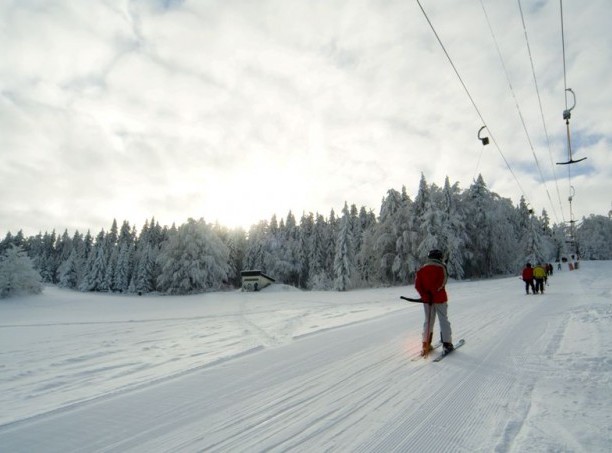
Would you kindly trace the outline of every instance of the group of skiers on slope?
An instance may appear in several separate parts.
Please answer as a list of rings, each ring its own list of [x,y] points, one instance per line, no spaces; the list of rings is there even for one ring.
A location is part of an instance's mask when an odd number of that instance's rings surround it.
[[[421,356],[427,357],[432,348],[433,333],[436,317],[438,317],[444,353],[452,352],[454,348],[452,340],[452,330],[448,315],[448,298],[445,287],[448,276],[443,252],[437,249],[433,249],[428,253],[427,262],[416,272],[415,287],[423,303],[425,318],[423,329]],[[533,294],[544,293],[544,289],[548,276],[553,274],[553,266],[549,264],[538,264],[534,267],[528,262],[522,272],[522,278],[525,283],[526,294],[531,287]]]
[[[525,290],[527,295],[530,294],[529,289],[531,288],[533,294],[544,294],[544,287],[547,282],[548,276],[553,274],[553,268],[552,264],[542,264],[538,263],[534,268],[528,261],[522,271],[522,279],[525,283]]]

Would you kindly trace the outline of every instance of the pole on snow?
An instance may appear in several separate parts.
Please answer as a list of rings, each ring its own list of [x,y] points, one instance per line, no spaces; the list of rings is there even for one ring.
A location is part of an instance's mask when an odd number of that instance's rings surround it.
[[[427,344],[427,348],[426,352],[424,346],[423,351],[426,353],[422,356],[426,357],[429,355],[431,347],[431,343],[432,331],[431,331],[433,303],[427,303],[429,306],[429,313],[427,319],[427,333],[424,341],[422,342]]]
[[[424,301],[420,298],[412,298],[408,297],[400,296],[400,300],[401,299],[411,302],[420,303],[424,303]]]

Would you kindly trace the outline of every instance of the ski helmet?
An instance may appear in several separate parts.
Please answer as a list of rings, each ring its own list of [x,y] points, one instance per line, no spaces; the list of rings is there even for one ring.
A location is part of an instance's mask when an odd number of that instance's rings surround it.
[[[443,252],[437,249],[432,249],[428,254],[428,258],[431,259],[442,260],[443,258]]]

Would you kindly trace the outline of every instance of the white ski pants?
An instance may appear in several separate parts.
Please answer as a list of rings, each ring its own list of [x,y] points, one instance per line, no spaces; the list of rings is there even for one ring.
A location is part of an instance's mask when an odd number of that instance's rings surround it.
[[[452,332],[451,325],[448,319],[448,307],[447,303],[435,303],[430,305],[425,303],[424,305],[425,319],[423,330],[423,342],[428,342],[431,335],[434,331],[435,321],[437,316],[439,320],[442,342],[447,342],[452,343]]]

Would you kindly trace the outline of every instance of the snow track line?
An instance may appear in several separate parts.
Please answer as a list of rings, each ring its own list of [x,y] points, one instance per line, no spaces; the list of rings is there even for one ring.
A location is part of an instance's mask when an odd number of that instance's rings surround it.
[[[149,387],[169,382],[186,376],[190,374],[195,373],[219,366],[226,362],[259,352],[263,350],[264,346],[258,346],[241,352],[234,355],[221,358],[203,365],[183,370],[173,374],[165,375],[148,380],[139,382],[133,385],[128,385],[88,398],[76,401],[57,408],[16,420],[5,423],[0,425],[0,435],[4,428],[9,428],[44,419],[50,416],[58,416],[63,414],[92,404],[99,403],[137,391],[145,390]]]
[[[113,320],[104,321],[82,321],[66,322],[44,323],[16,324],[0,324],[0,328],[7,329],[12,328],[35,327],[51,327],[70,326],[103,325],[125,325],[147,323],[156,323],[172,321],[186,321],[190,322],[207,319],[232,318],[236,318],[237,315],[231,314],[229,315],[211,315],[187,317],[177,317],[146,319],[121,320],[111,321]]]
[[[469,443],[474,430],[481,427],[481,419],[485,419],[498,408],[492,407],[476,421],[467,420],[463,415],[465,407],[470,407],[476,399],[488,398],[507,394],[511,384],[500,379],[486,382],[484,386],[482,379],[478,378],[479,367],[457,374],[457,380],[452,388],[432,385],[425,402],[415,407],[407,408],[408,415],[395,421],[393,429],[389,425],[384,427],[372,437],[370,441],[359,447],[358,451],[366,452],[373,451],[411,451],[428,452],[447,451],[450,444],[453,451],[473,451],[476,446]],[[426,382],[435,381],[435,375],[449,370],[428,371],[425,378]],[[453,373],[458,373],[462,370],[455,365]],[[483,394],[483,386],[487,390]]]
[[[124,394],[117,398],[109,397],[58,413],[24,421],[11,427],[0,427],[0,438],[7,449],[12,445],[28,445],[27,439],[35,440],[27,433],[34,428],[40,441],[47,439],[45,451],[69,451],[104,445],[110,450],[146,451],[166,444],[171,451],[178,445],[196,445],[200,451],[211,444],[237,446],[238,450],[250,449],[254,444],[267,445],[296,441],[301,444],[303,435],[318,437],[327,432],[328,417],[336,417],[339,431],[345,430],[353,424],[351,399],[356,388],[371,396],[373,400],[385,402],[390,398],[380,394],[377,367],[388,367],[392,357],[406,358],[402,345],[406,321],[400,317],[390,317],[297,341],[282,348],[274,348],[214,367]],[[389,337],[390,328],[399,351],[390,351],[386,341],[379,345],[380,339]],[[237,417],[243,417],[244,423],[232,427],[226,424]],[[127,429],[132,433],[120,440],[112,438]],[[104,419],[105,430],[87,428],[99,424]],[[320,411],[327,416],[314,420],[310,417]],[[87,429],[87,445],[78,432]],[[394,369],[402,368],[401,360],[396,359]],[[205,434],[194,439],[193,433],[202,432],[203,425]],[[340,368],[329,365],[340,359]],[[371,405],[367,396],[363,396],[364,404]],[[279,416],[284,423],[273,423]],[[347,354],[348,345],[354,352]],[[253,363],[258,364],[258,368],[249,367]],[[73,422],[78,413],[78,424]],[[53,433],[64,433],[60,438]]]
[[[492,373],[489,367],[493,357],[510,355],[515,348],[521,350],[528,341],[523,333],[511,329],[502,336],[491,334],[498,320],[512,321],[509,325],[515,324],[518,329],[536,319],[540,306],[526,305],[510,313],[502,309],[490,318],[488,325],[478,324],[478,329],[468,327],[474,337],[489,338],[490,346],[482,356],[478,357],[471,354],[472,346],[475,342],[470,335],[460,334],[468,339],[468,345],[460,350],[446,361],[435,365],[431,364],[423,368],[425,386],[432,386],[427,391],[426,402],[415,407],[407,407],[406,416],[385,426],[356,450],[361,452],[378,451],[406,451],[435,452],[447,450],[458,451],[482,451],[483,446],[472,440],[480,438],[474,434],[485,429],[493,434],[500,429],[488,421],[497,419],[495,413],[505,409],[494,402],[498,400],[521,400],[532,386],[525,386],[514,370],[500,368]],[[513,420],[514,431],[505,426],[502,431],[505,438],[504,445],[508,446],[519,431],[528,408],[520,411],[518,419]],[[436,386],[436,377],[442,373],[451,373],[457,378],[450,386]],[[463,416],[464,408],[476,405],[482,410],[478,418],[471,420]],[[538,329],[532,329],[532,334],[527,336],[535,339]],[[494,377],[482,379],[482,375]],[[495,445],[494,441],[490,446],[492,450]]]
[[[279,399],[278,393],[266,404],[262,406],[260,401],[255,401],[253,407],[246,406],[242,409],[244,414],[243,419],[235,418],[230,425],[226,425],[216,431],[227,433],[228,428],[240,429],[240,435],[231,437],[217,443],[198,445],[198,448],[214,451],[225,451],[244,448],[252,437],[254,432],[269,431],[268,435],[262,437],[271,439],[288,430],[288,426],[299,426],[305,414],[324,406],[324,411],[317,410],[318,416],[309,421],[308,425],[295,430],[295,436],[286,435],[280,436],[284,439],[267,445],[265,449],[285,451],[307,444],[321,434],[320,425],[327,430],[343,424],[348,416],[347,407],[352,411],[370,405],[382,397],[382,405],[391,399],[382,395],[388,392],[377,385],[372,386],[372,381],[368,379],[378,367],[389,367],[395,354],[380,355],[384,349],[368,350],[348,358],[344,362],[343,369],[347,370],[343,378],[337,379],[336,372],[323,368],[313,374],[304,381],[302,377],[297,377],[288,392]],[[356,404],[350,405],[348,400],[352,399],[356,394],[363,395]],[[367,355],[382,356],[375,362],[364,360]],[[254,419],[260,422],[245,426],[245,421]],[[330,382],[322,387],[321,382]],[[350,384],[359,383],[357,387]],[[274,423],[277,419],[281,423]]]

